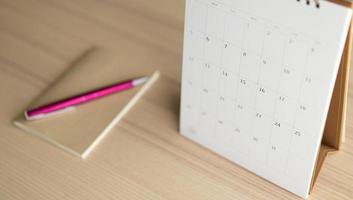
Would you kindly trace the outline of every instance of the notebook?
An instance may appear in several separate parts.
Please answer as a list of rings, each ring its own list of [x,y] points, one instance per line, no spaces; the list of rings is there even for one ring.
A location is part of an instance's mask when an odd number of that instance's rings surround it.
[[[351,9],[326,1],[321,1],[318,7],[312,2],[308,5],[306,1],[288,0],[187,0],[185,21],[180,125],[181,134],[269,181],[304,198],[308,196],[328,111],[337,73],[351,20]]]
[[[151,69],[147,69],[143,66],[131,66],[121,60],[127,60],[121,57],[114,51],[108,49],[96,48],[86,53],[82,56],[65,72],[38,97],[27,109],[33,108],[89,91],[109,85],[131,79],[144,76],[150,76],[149,80],[141,86],[110,95],[75,107],[75,110],[37,120],[27,121],[22,112],[14,122],[16,126],[31,134],[35,135],[44,140],[74,155],[85,158],[93,149],[110,131],[118,122],[132,107],[143,94],[149,89],[159,76],[159,72]]]

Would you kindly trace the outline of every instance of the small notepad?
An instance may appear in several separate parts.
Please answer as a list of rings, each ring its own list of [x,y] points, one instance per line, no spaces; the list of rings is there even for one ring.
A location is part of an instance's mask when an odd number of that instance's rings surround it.
[[[119,63],[119,56],[113,51],[105,49],[95,49],[86,53],[65,72],[48,88],[35,101],[29,108],[34,108],[42,105],[89,91],[115,83],[143,76],[150,76],[149,80],[143,85],[121,92],[104,97],[75,107],[75,110],[42,119],[31,121],[27,121],[22,113],[14,122],[15,125],[29,133],[33,134],[73,154],[82,158],[86,157],[98,143],[136,102],[141,96],[155,81],[158,77],[159,71],[154,72],[141,66],[129,66],[128,63]]]
[[[351,9],[326,1],[320,1],[319,9],[312,3],[307,6],[306,1],[286,0],[187,0],[185,21],[180,130],[183,135],[212,150],[258,175],[302,197],[308,196],[333,89],[351,18]]]

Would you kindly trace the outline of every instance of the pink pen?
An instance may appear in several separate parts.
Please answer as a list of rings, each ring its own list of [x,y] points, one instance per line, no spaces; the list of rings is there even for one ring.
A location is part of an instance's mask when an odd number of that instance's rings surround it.
[[[28,120],[40,119],[48,116],[49,115],[60,113],[74,108],[74,106],[88,102],[102,97],[122,91],[129,89],[144,83],[148,80],[148,77],[139,78],[122,82],[101,88],[71,97],[64,99],[42,106],[29,110],[24,112],[25,118]]]

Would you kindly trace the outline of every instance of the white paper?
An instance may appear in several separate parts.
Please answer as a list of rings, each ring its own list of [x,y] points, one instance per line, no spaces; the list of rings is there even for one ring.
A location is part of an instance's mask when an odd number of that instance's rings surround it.
[[[302,197],[307,197],[332,93],[351,17],[350,9],[323,0],[319,9],[312,5],[306,5],[305,1],[283,0],[187,0],[185,22],[180,131],[183,135],[199,143],[260,176]]]

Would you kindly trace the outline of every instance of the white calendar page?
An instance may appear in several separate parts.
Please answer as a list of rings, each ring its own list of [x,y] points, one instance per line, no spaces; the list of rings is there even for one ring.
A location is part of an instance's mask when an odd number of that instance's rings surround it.
[[[351,13],[349,9],[322,0],[319,9],[312,5],[306,5],[305,1],[283,0],[187,0],[185,24],[180,130],[183,135],[268,180],[302,197],[307,197],[332,93],[351,17]]]

